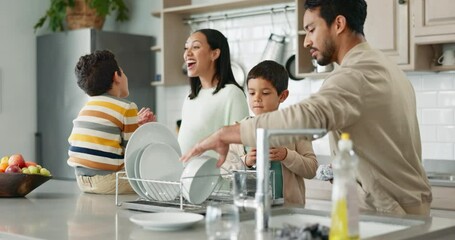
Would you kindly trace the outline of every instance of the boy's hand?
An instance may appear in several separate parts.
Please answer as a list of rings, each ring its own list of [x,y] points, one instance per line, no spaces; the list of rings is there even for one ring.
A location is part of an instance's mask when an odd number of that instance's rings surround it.
[[[141,108],[141,109],[138,113],[138,124],[140,125],[144,124],[148,122],[154,122],[156,121],[156,117],[152,111],[151,112],[150,108]]]
[[[256,148],[251,148],[251,149],[248,153],[247,151],[245,162],[246,166],[251,167],[255,165],[256,163]]]
[[[283,147],[280,147],[276,148],[272,147],[269,152],[269,159],[272,161],[282,161],[286,158],[287,154],[287,149]],[[256,164],[257,156],[257,152],[256,148],[251,148],[251,150],[247,153],[246,157],[245,164],[250,167]]]
[[[278,148],[271,147],[269,153],[269,157],[271,161],[282,161],[286,158],[287,154],[287,149],[283,147],[276,147]]]

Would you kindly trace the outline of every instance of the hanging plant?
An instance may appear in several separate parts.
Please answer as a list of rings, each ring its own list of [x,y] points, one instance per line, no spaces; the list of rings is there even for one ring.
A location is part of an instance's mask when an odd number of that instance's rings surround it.
[[[34,26],[35,31],[43,26],[46,21],[48,21],[48,27],[54,32],[65,30],[65,26],[72,27],[76,26],[85,27],[90,27],[90,24],[72,24],[68,23],[65,25],[66,21],[86,17],[89,19],[102,18],[92,21],[97,22],[97,25],[93,24],[93,27],[100,29],[104,21],[105,17],[115,11],[117,12],[115,20],[121,22],[125,21],[129,19],[128,12],[129,10],[123,0],[50,0],[50,5],[44,16],[42,16]],[[69,18],[67,14],[72,14],[73,18]],[[74,18],[74,15],[81,16]],[[75,29],[74,27],[69,29]]]

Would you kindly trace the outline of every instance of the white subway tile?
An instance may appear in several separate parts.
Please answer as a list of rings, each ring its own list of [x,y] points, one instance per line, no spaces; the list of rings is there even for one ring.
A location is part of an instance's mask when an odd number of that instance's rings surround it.
[[[426,92],[418,92],[416,93],[416,97],[417,107],[422,108],[433,108],[438,107],[437,100],[438,100],[438,96],[436,91],[430,91]]]
[[[407,73],[407,76],[408,78],[411,82],[416,92],[422,90],[422,78],[420,74],[417,74]]]
[[[424,126],[420,126],[420,130],[421,140],[423,142],[436,142],[437,140],[437,127],[433,125],[422,125]]]
[[[455,142],[455,126],[451,125],[453,126],[438,126],[437,129],[437,141],[440,142]]]
[[[453,88],[453,76],[449,74],[442,74],[438,73],[440,74],[428,75],[422,75],[423,83],[423,90],[452,90]]]
[[[447,124],[453,124],[454,114],[452,109],[423,109],[422,112],[422,119],[421,124],[438,124],[442,125]]]
[[[438,98],[438,103],[439,107],[455,107],[455,91],[443,91],[439,93]]]
[[[423,142],[422,145],[422,159],[453,159],[454,157],[454,148],[453,143],[445,143]]]

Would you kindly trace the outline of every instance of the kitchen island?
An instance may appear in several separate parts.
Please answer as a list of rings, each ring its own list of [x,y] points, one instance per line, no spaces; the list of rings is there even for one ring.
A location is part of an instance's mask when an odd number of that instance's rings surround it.
[[[199,239],[206,239],[204,220],[187,229],[173,232],[153,231],[144,229],[128,220],[131,216],[142,212],[129,210],[115,205],[115,196],[111,195],[82,194],[74,181],[50,180],[23,198],[0,198],[0,239],[18,240],[25,239],[95,239],[99,240],[106,239]],[[428,221],[417,231],[391,235],[394,238],[380,238],[384,239],[420,239],[416,234],[421,235],[437,231],[437,236],[432,236],[431,239],[454,239],[455,233],[455,219],[449,219],[434,217]],[[254,221],[249,220],[241,223],[240,239],[254,239],[258,236],[254,231]],[[123,200],[128,199],[132,200],[136,199],[137,195],[121,195]],[[325,207],[314,203],[306,206],[315,209]],[[266,239],[273,239],[270,233],[260,236]],[[426,237],[421,239],[430,239]]]

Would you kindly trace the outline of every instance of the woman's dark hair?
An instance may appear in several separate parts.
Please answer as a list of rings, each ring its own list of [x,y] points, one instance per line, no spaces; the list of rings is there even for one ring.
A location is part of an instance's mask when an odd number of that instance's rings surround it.
[[[104,94],[112,88],[113,80],[113,75],[117,72],[121,75],[122,73],[120,69],[113,53],[107,50],[98,50],[90,54],[85,55],[79,58],[79,60],[75,68],[75,74],[77,78],[77,84],[84,92],[90,96],[96,96]]]
[[[261,62],[252,68],[249,72],[247,78],[247,85],[249,80],[255,78],[261,78],[271,83],[277,91],[278,95],[288,88],[288,84],[289,78],[288,73],[284,67],[278,63],[270,60],[266,60]]]
[[[194,33],[199,32],[205,35],[206,38],[209,45],[212,50],[218,49],[220,50],[220,54],[217,60],[215,60],[215,75],[212,77],[219,80],[213,94],[216,94],[220,89],[224,88],[226,84],[233,84],[243,90],[243,88],[236,82],[231,68],[230,51],[227,39],[222,33],[217,30],[213,29],[201,29],[194,32]],[[201,89],[201,82],[199,77],[189,77],[191,92],[189,95],[189,99],[193,99],[197,97],[199,92]]]
[[[307,0],[304,5],[304,8],[307,9],[313,10],[320,7],[320,15],[326,22],[328,26],[331,26],[337,16],[340,15],[344,16],[346,19],[348,27],[355,32],[359,33],[364,35],[364,25],[367,14],[367,3],[363,0]]]

